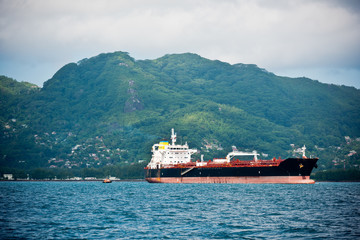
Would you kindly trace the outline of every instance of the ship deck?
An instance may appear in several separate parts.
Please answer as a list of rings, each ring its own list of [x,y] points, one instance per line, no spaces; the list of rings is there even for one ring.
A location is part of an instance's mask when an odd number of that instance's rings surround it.
[[[280,163],[284,161],[285,160],[278,158],[280,159],[266,160],[251,160],[253,161],[241,160],[237,159],[229,162],[225,162],[221,163],[209,160],[210,161],[199,162],[201,161],[191,162],[184,164],[162,165],[162,168],[215,168],[236,167],[270,167],[279,166]],[[144,169],[148,169],[147,167]]]

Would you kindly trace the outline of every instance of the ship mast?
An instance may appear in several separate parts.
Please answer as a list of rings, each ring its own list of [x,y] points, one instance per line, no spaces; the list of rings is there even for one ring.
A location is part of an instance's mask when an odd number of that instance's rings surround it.
[[[302,152],[301,150],[302,154],[302,158],[307,158],[305,154],[306,149],[305,144],[302,148]]]
[[[172,141],[172,146],[174,146],[176,142],[176,133],[174,133],[174,128],[172,128],[172,133],[171,137]]]

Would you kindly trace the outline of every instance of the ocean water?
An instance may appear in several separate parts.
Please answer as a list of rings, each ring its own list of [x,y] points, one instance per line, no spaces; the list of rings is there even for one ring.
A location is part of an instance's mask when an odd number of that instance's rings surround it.
[[[360,239],[360,183],[317,183],[312,185],[238,184],[151,184],[144,182],[114,182],[110,184],[104,184],[100,182],[0,182],[0,239]]]

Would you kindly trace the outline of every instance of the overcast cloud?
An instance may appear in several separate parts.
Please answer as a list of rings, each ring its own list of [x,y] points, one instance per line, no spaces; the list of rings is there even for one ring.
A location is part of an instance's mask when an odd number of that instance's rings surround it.
[[[104,52],[125,51],[136,59],[154,59],[169,53],[193,52],[210,59],[216,59],[231,63],[253,63],[276,74],[294,77],[304,76],[324,82],[360,87],[360,1],[298,0],[287,1],[263,0],[139,0],[120,1],[116,0],[0,0],[0,74],[22,81],[28,81],[41,85],[65,64],[94,56]]]

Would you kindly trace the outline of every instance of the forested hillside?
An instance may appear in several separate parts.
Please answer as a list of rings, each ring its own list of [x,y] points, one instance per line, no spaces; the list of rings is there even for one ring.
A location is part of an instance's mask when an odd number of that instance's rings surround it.
[[[233,65],[223,62],[209,60],[195,54],[172,54],[153,60],[136,60],[123,52],[115,52],[94,57],[65,65],[40,89],[30,84],[17,82],[4,76],[0,78],[1,123],[0,164],[2,168],[31,169],[37,167],[60,169],[100,168],[115,166],[123,166],[140,162],[144,164],[149,161],[151,145],[163,138],[169,138],[171,128],[175,128],[180,142],[188,142],[190,146],[196,148],[209,159],[213,157],[223,157],[235,144],[240,150],[256,150],[269,157],[277,156],[285,157],[295,154],[296,150],[305,144],[309,154],[320,157],[319,165],[321,169],[343,167],[343,164],[354,167],[359,164],[360,110],[360,91],[355,88],[325,84],[306,78],[290,78],[277,76],[252,64],[237,64]]]

